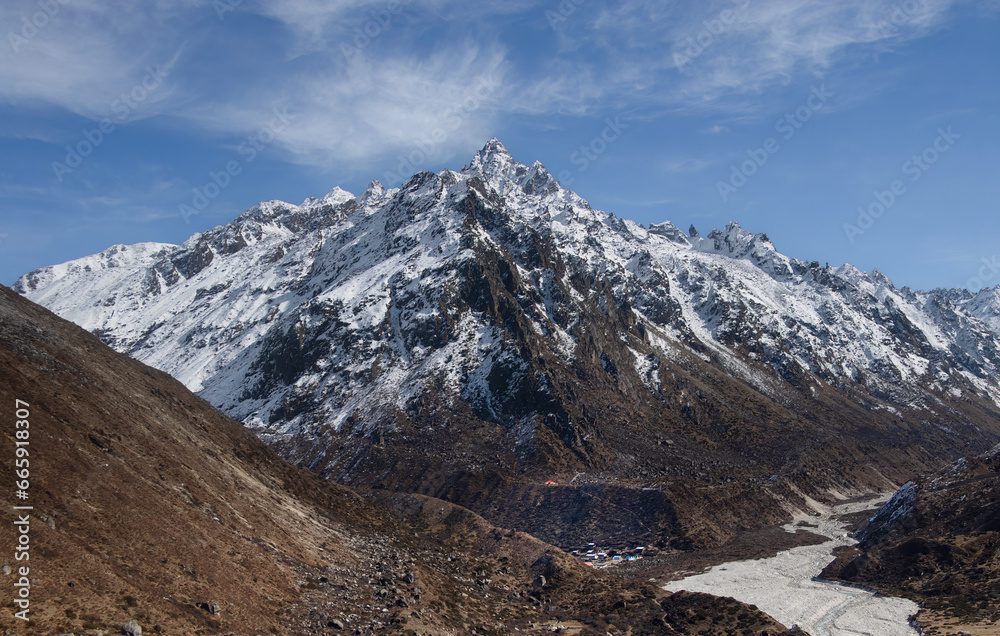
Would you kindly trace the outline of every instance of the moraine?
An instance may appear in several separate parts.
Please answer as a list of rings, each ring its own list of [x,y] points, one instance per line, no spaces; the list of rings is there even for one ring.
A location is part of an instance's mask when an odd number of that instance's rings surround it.
[[[872,636],[916,636],[919,632],[909,624],[909,618],[918,612],[918,606],[910,600],[884,596],[865,589],[816,579],[822,570],[832,559],[832,551],[838,547],[856,544],[855,540],[849,537],[839,516],[871,508],[873,501],[838,505],[818,517],[809,517],[808,521],[819,525],[809,530],[832,539],[822,544],[795,548],[780,553],[772,558],[724,563],[700,574],[667,584],[664,589],[674,592],[684,590],[732,597],[747,604],[753,604],[786,626],[796,625],[814,636],[846,636],[856,634],[868,634]],[[793,526],[785,526],[790,531],[794,531]]]

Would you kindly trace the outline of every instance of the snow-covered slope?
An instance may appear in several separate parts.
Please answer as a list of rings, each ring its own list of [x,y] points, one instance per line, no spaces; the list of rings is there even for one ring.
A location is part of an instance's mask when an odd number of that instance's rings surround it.
[[[404,430],[411,416],[432,403],[448,412],[498,424],[497,448],[511,448],[520,461],[542,448],[539,435],[546,429],[591,460],[608,426],[627,427],[648,420],[651,443],[689,460],[719,442],[696,442],[721,421],[752,419],[732,395],[744,390],[761,404],[753,421],[777,426],[788,416],[833,432],[841,421],[877,421],[878,437],[952,436],[959,447],[978,437],[1000,403],[1000,342],[995,289],[978,294],[898,290],[884,275],[788,258],[763,234],[752,234],[733,222],[702,237],[666,222],[648,228],[597,209],[556,181],[540,163],[522,165],[494,138],[461,171],[421,172],[391,191],[374,182],[358,196],[339,189],[297,205],[274,201],[259,204],[229,224],[192,237],[182,245],[114,246],[104,253],[32,272],[19,279],[15,290],[99,335],[112,346],[169,373],[268,439],[290,436],[313,440],[310,450],[288,451],[317,465],[337,462],[319,439],[343,429],[381,443],[383,433]],[[644,447],[604,457],[649,476],[660,459],[636,459]],[[685,442],[664,441],[664,422],[692,421]],[[730,433],[733,452],[751,442]],[[887,430],[895,417],[903,421],[903,433]],[[692,474],[711,472],[704,461]],[[780,460],[800,462],[797,453]]]
[[[983,288],[964,304],[964,309],[974,316],[990,326],[994,331],[1000,333],[1000,284],[993,288]]]
[[[927,298],[933,298],[942,303],[949,303],[964,310],[968,314],[977,318],[988,326],[995,332],[1000,333],[1000,285],[992,288],[984,287],[974,294],[964,289],[938,289],[923,295],[926,303]]]
[[[100,254],[32,272],[18,281],[15,289],[106,339],[117,348],[170,373],[235,416],[262,425],[275,421],[275,411],[291,391],[325,398],[326,416],[342,422],[363,401],[391,396],[402,404],[429,373],[440,371],[454,391],[488,400],[481,383],[496,359],[487,352],[500,334],[473,314],[450,317],[447,296],[455,293],[460,271],[475,259],[474,243],[499,251],[515,246],[528,230],[549,241],[567,263],[566,276],[607,277],[616,298],[629,303],[654,333],[664,356],[674,347],[692,347],[721,357],[729,369],[766,392],[809,375],[835,386],[861,382],[874,394],[908,405],[929,404],[921,388],[968,387],[998,398],[998,289],[972,295],[955,291],[923,293],[897,289],[879,272],[868,275],[850,266],[826,268],[781,255],[765,234],[752,234],[732,223],[703,237],[689,238],[668,222],[648,228],[594,209],[573,192],[561,188],[541,164],[519,165],[495,139],[461,172],[421,173],[390,192],[375,181],[359,198],[338,188],[322,199],[309,199],[300,206],[274,201],[259,204],[232,223],[193,237],[179,247],[153,243],[113,247]],[[319,324],[336,337],[299,366],[289,386],[272,386],[252,362],[268,343],[300,340]],[[557,302],[550,297],[552,272],[541,267],[510,272],[512,277],[528,279],[538,295],[535,330],[556,340],[567,358],[573,357],[574,337],[553,315]],[[483,219],[473,228],[461,209],[471,187],[500,203],[504,219]],[[457,337],[445,342],[440,326],[454,318]],[[745,358],[764,362],[770,374],[746,366]],[[371,379],[371,366],[381,363],[387,373]]]

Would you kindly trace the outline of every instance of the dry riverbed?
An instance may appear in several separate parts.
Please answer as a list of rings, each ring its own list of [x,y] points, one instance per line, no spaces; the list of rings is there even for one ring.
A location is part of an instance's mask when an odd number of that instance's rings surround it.
[[[852,636],[858,634],[877,636],[917,636],[917,631],[909,625],[909,618],[918,611],[917,605],[906,599],[883,596],[868,590],[814,579],[833,558],[832,552],[835,548],[854,544],[841,517],[867,509],[874,510],[883,500],[870,501],[838,505],[816,517],[801,517],[795,520],[817,525],[811,531],[830,538],[826,543],[799,547],[784,551],[771,558],[726,563],[713,567],[706,572],[668,583],[663,588],[672,591],[688,590],[732,597],[740,601],[754,605],[787,626],[797,625],[814,636]],[[795,530],[794,522],[785,528],[790,532]]]

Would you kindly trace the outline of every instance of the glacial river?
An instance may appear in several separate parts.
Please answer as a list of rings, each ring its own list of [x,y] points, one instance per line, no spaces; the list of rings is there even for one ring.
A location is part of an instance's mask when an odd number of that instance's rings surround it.
[[[839,546],[853,545],[855,541],[847,536],[845,527],[835,519],[837,515],[871,509],[872,501],[837,506],[828,514],[807,519],[820,527],[806,529],[831,538],[826,543],[787,550],[771,558],[727,563],[714,567],[709,571],[667,584],[663,588],[672,591],[688,590],[732,597],[743,602],[754,605],[788,627],[796,624],[813,636],[915,636],[919,633],[908,624],[908,618],[918,611],[917,605],[906,599],[882,596],[866,590],[812,579],[832,560],[832,550]],[[785,527],[791,532],[795,528],[790,525]]]

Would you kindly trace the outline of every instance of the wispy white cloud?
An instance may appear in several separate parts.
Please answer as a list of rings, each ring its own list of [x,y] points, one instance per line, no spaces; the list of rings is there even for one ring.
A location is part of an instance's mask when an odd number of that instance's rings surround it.
[[[719,134],[729,132],[730,129],[726,126],[719,124],[715,124],[702,131],[710,134]]]
[[[631,0],[615,3],[587,2],[554,31],[542,16],[554,2],[519,0],[482,8],[453,0],[414,0],[394,5],[385,0],[273,0],[246,0],[220,22],[210,0],[150,0],[137,5],[125,0],[72,0],[30,38],[0,48],[0,102],[24,108],[48,104],[95,120],[108,115],[112,102],[141,82],[148,66],[163,65],[172,71],[168,80],[144,101],[133,117],[167,114],[183,124],[231,139],[259,132],[275,106],[289,109],[295,120],[276,136],[275,150],[291,161],[318,166],[368,161],[410,151],[431,139],[440,161],[483,143],[502,116],[565,114],[574,115],[648,108],[672,112],[711,109],[727,113],[726,125],[758,107],[757,99],[765,90],[803,78],[820,78],[839,63],[924,36],[945,23],[955,0],[828,2],[817,0],[713,0],[700,4]],[[39,11],[35,0],[0,3],[0,23],[17,35],[23,18]],[[518,54],[528,38],[554,38],[548,54],[536,58]],[[537,14],[537,31],[528,35],[522,23],[513,34],[504,27]],[[350,56],[344,52],[367,27],[371,37]],[[688,60],[678,68],[678,53]]]
[[[216,135],[253,135],[266,125],[274,106],[290,113],[294,121],[277,135],[274,147],[291,161],[326,166],[332,161],[350,163],[433,143],[434,160],[468,149],[492,135],[493,120],[512,91],[503,45],[454,36],[429,46],[419,41],[431,22],[484,20],[525,7],[523,2],[477,11],[454,0],[427,0],[393,3],[382,0],[347,0],[335,3],[306,0],[240,3],[236,10],[248,13],[239,17],[228,11],[220,21],[210,0],[157,1],[136,6],[120,1],[74,0],[16,47],[0,48],[0,101],[25,109],[44,103],[96,120],[109,115],[117,100],[141,82],[148,66],[163,66],[170,80],[145,99],[132,118],[165,114]],[[233,32],[237,19],[255,15],[272,21],[266,49],[245,40],[251,36]],[[18,25],[21,17],[39,10],[33,1],[0,6],[0,24]],[[261,58],[254,67],[231,52],[212,47],[219,39],[250,50]]]
[[[671,158],[666,161],[663,167],[664,173],[697,173],[711,166],[715,165],[715,163],[706,159],[698,158]]]
[[[123,0],[75,0],[67,4],[51,3],[58,11],[47,14],[38,2],[19,1],[0,3],[0,23],[8,29],[0,50],[0,101],[17,106],[53,105],[83,116],[97,119],[111,115],[115,100],[132,91],[146,77],[148,67],[158,67],[169,73],[184,46],[184,37],[174,29],[193,8],[211,4],[206,0],[151,0],[139,8]],[[173,85],[168,83],[143,98],[143,109],[131,109],[133,118],[158,111],[155,105],[171,100]]]
[[[573,50],[600,50],[588,61],[576,61],[581,72],[568,76],[580,85],[567,86],[567,76],[560,76],[561,91],[548,94],[552,101],[548,108],[563,109],[579,95],[593,96],[592,106],[599,108],[605,101],[642,99],[663,105],[699,109],[717,108],[722,100],[730,111],[755,106],[750,97],[803,77],[820,77],[839,62],[872,54],[926,35],[946,23],[950,9],[961,0],[873,0],[869,2],[823,2],[815,0],[719,0],[703,3],[664,3],[651,0],[628,0],[599,8],[589,19],[567,20],[560,37],[574,39]]]
[[[484,49],[472,42],[459,42],[426,57],[404,57],[378,61],[361,55],[343,67],[331,68],[319,74],[293,74],[277,86],[259,87],[245,100],[195,110],[187,115],[206,128],[234,133],[256,132],[266,125],[276,105],[289,114],[291,122],[276,135],[278,143],[291,161],[315,165],[365,160],[393,150],[406,151],[417,148],[434,160],[448,158],[454,151],[467,151],[470,143],[480,145],[490,131],[493,120],[508,91],[507,68],[502,50],[491,48]]]
[[[379,37],[384,33],[415,28],[427,18],[435,16],[449,5],[455,4],[454,0],[415,0],[390,2],[386,0],[341,0],[337,2],[329,2],[325,0],[278,0],[271,2],[264,0],[247,6],[246,10],[279,22],[295,36],[287,53],[291,57],[314,52],[329,51],[340,55],[342,45],[353,46],[356,38]]]

